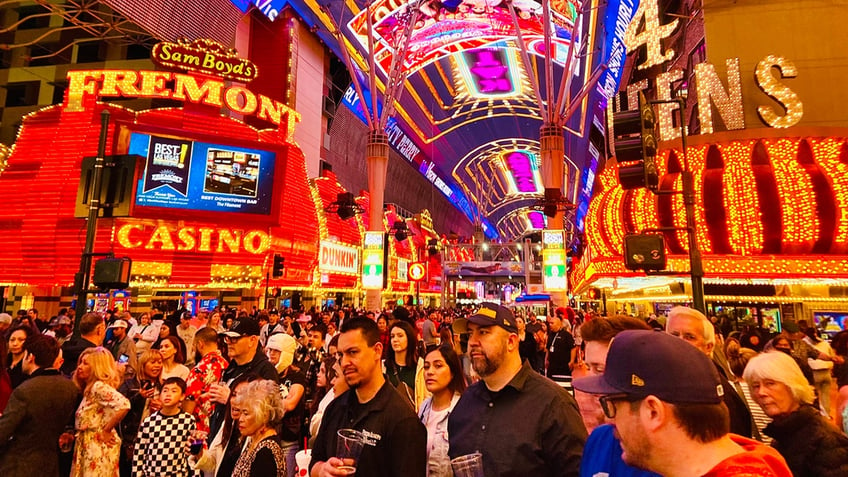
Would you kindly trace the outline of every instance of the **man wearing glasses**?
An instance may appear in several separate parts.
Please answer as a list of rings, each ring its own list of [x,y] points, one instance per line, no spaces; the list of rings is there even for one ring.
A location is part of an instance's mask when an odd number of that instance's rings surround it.
[[[231,391],[229,385],[238,377],[248,373],[256,374],[263,379],[278,381],[278,375],[274,366],[259,348],[259,342],[260,328],[257,322],[250,318],[247,317],[234,321],[230,329],[222,334],[226,336],[227,348],[227,356],[230,360],[227,368],[223,374],[220,383],[210,385],[208,392],[209,399],[216,404],[213,414],[210,418],[210,438],[216,434],[223,421],[225,410]]]
[[[610,346],[603,374],[574,380],[573,386],[580,391],[598,395],[603,412],[614,425],[623,450],[622,458],[627,464],[667,476],[699,476],[708,477],[750,475],[780,477],[792,475],[782,457],[773,449],[751,439],[729,433],[729,413],[722,400],[724,391],[715,368],[710,359],[694,347],[670,335],[653,331],[629,330],[617,334]]]

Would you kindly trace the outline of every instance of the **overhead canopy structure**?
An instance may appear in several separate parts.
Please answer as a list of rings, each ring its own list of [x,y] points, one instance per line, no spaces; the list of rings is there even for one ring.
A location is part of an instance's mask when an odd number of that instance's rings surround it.
[[[394,149],[429,180],[491,238],[512,239],[545,226],[545,215],[533,208],[545,193],[540,173],[540,129],[545,122],[562,126],[565,137],[564,197],[578,205],[572,225],[581,230],[604,140],[604,111],[609,97],[616,92],[625,56],[623,35],[639,1],[629,0],[551,0],[546,7],[536,0],[374,0],[369,3],[350,0],[292,0],[288,1],[342,55],[349,53],[363,101],[352,84],[343,102],[366,121],[365,109],[389,107],[385,130]],[[374,99],[369,89],[372,64],[377,93]]]

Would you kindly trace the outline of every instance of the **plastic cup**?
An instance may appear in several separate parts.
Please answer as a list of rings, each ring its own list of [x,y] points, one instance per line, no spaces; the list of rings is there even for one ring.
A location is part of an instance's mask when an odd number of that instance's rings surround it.
[[[476,451],[475,453],[464,455],[451,460],[451,466],[455,477],[484,477],[482,461],[482,454]]]
[[[307,449],[299,451],[295,454],[296,466],[296,477],[305,477],[308,475],[309,465],[311,461],[311,449]]]
[[[349,476],[355,473],[360,455],[364,445],[364,437],[361,432],[353,429],[341,429],[337,431],[338,436],[336,457],[343,461],[343,465],[339,466],[340,469],[347,471]]]

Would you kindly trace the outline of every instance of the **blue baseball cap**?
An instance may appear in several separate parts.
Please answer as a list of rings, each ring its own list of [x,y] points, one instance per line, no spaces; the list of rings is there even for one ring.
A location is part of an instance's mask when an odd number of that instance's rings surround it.
[[[670,404],[721,404],[724,392],[715,366],[709,357],[695,347],[681,339],[665,333],[651,330],[627,330],[616,335],[611,342],[603,375],[575,379],[572,384],[574,388],[587,393],[600,395],[621,394],[643,398],[652,395]]]

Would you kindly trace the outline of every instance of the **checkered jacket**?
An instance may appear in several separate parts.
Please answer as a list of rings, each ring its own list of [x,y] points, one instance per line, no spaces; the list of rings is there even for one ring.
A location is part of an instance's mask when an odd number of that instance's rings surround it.
[[[188,477],[190,473],[184,449],[185,444],[189,439],[196,427],[194,417],[190,414],[182,411],[172,416],[166,416],[158,412],[151,415],[141,425],[135,444],[133,459],[133,477]]]

